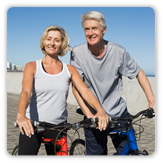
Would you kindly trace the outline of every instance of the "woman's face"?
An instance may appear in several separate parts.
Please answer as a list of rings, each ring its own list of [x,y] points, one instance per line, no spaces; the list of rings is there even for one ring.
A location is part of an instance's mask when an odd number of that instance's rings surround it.
[[[45,47],[45,50],[48,55],[55,55],[53,54],[57,55],[56,54],[58,55],[60,50],[61,50],[62,42],[62,37],[60,32],[56,30],[56,31],[54,30],[50,30],[52,31],[49,31],[46,39],[44,43]]]

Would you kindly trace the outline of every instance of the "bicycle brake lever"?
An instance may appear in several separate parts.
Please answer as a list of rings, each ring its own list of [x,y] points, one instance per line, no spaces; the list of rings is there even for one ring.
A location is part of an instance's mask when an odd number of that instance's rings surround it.
[[[33,124],[34,127],[36,127],[40,125],[42,123],[38,121],[34,121]]]
[[[113,118],[109,117],[109,125],[108,123],[109,128],[114,128],[118,126],[119,125],[120,125],[119,121],[116,120],[116,118]]]

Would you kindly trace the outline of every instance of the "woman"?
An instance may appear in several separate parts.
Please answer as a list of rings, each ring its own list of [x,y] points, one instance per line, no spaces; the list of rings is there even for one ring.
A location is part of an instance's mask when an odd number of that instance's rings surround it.
[[[67,120],[67,99],[70,80],[79,92],[85,101],[87,101],[98,113],[94,116],[99,118],[99,127],[101,130],[106,128],[108,121],[108,117],[105,113],[103,109],[97,100],[91,92],[85,85],[79,75],[77,71],[73,66],[67,65],[59,60],[58,55],[63,56],[66,54],[67,50],[72,50],[69,46],[69,39],[64,29],[60,28],[56,26],[51,26],[46,28],[41,38],[40,43],[41,50],[45,54],[44,58],[38,61],[27,63],[25,67],[22,85],[22,91],[20,95],[17,117],[17,122],[19,126],[20,130],[19,145],[19,155],[32,155],[37,154],[40,146],[42,137],[50,137],[54,135],[50,131],[43,133],[39,134],[35,133],[32,126],[31,121],[43,121],[52,124],[57,125],[63,123]],[[47,155],[54,154],[54,147],[46,146]]]

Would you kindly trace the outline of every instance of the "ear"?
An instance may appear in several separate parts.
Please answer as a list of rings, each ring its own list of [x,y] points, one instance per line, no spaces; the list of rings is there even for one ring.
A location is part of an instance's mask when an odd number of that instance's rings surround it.
[[[106,26],[103,30],[103,36],[106,32]]]

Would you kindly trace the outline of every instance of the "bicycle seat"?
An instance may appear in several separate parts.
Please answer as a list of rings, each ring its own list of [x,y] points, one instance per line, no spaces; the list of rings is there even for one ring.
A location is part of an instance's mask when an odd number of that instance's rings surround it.
[[[77,113],[81,115],[85,115],[84,114],[81,108],[77,108],[76,110],[76,114]]]

